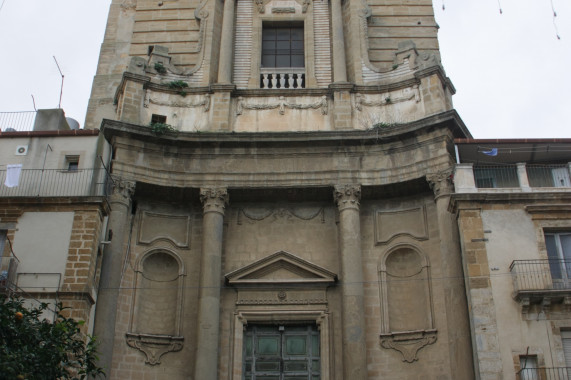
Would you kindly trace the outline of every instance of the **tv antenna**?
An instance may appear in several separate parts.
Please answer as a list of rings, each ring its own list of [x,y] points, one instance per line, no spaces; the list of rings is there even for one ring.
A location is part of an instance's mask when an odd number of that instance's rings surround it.
[[[61,109],[61,102],[63,91],[64,78],[64,74],[62,72],[55,56],[53,56],[55,62],[59,72],[61,76],[61,80],[60,95],[58,107],[59,108]]]

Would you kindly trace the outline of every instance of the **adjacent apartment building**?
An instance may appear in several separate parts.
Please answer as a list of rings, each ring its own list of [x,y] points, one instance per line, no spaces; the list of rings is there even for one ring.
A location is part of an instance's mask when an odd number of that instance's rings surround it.
[[[1,257],[0,292],[19,295],[36,307],[40,301],[50,305],[45,317],[52,318],[56,302],[68,309],[63,312],[86,322],[82,327],[85,333],[92,333],[99,274],[98,269],[101,258],[101,243],[109,208],[106,198],[107,176],[103,165],[109,154],[108,146],[97,130],[70,129],[62,109],[34,111],[29,117],[20,113],[4,114],[0,135],[0,251]],[[34,122],[28,126],[18,122],[27,119]]]

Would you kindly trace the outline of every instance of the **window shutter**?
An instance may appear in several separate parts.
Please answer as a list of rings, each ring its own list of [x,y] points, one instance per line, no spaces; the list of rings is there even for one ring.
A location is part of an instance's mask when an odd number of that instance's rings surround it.
[[[571,367],[571,331],[561,331],[561,335],[564,354],[566,367]]]

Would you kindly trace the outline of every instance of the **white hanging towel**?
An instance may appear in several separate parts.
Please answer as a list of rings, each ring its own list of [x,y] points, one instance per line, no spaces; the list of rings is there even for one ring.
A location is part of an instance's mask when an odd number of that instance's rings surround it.
[[[7,165],[7,171],[6,175],[5,186],[10,188],[19,186],[19,180],[21,172],[22,166],[22,164],[14,164],[12,165]]]

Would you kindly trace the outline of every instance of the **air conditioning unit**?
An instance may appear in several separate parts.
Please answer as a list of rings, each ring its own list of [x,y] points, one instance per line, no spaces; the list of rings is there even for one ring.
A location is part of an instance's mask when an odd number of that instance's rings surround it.
[[[16,149],[15,155],[27,155],[28,151],[28,145],[20,145],[22,146],[17,146]]]

